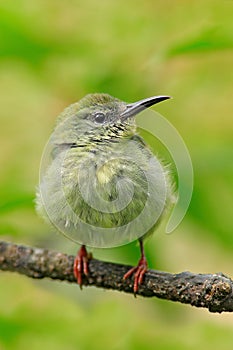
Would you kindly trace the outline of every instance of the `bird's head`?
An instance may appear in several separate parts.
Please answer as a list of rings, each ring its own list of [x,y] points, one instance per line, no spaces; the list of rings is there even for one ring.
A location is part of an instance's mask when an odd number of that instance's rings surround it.
[[[81,143],[85,140],[100,141],[106,139],[110,140],[114,138],[121,137],[130,133],[134,133],[136,129],[135,120],[135,115],[136,115],[145,109],[153,105],[171,97],[168,96],[157,96],[151,97],[129,104],[107,94],[96,93],[87,95],[78,102],[71,105],[65,109],[58,119],[57,126],[54,132],[54,142],[59,144],[64,143]]]

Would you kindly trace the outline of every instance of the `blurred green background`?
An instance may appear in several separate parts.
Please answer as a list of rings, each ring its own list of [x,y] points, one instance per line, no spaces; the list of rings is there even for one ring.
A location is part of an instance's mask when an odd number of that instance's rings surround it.
[[[194,167],[195,183],[192,201],[185,219],[172,235],[164,234],[164,224],[145,245],[150,267],[173,272],[185,271],[214,273],[220,271],[233,277],[232,253],[233,249],[233,150],[232,123],[233,100],[233,1],[181,1],[163,0],[127,1],[29,0],[0,0],[0,169],[0,239],[55,249],[75,254],[77,247],[63,237],[49,229],[35,213],[33,200],[36,187],[42,150],[52,130],[56,117],[65,107],[91,92],[105,92],[129,102],[156,94],[170,94],[174,100],[156,106],[156,110],[165,116],[176,128],[182,136],[190,152]],[[155,299],[149,300],[116,292],[85,288],[81,292],[77,286],[47,281],[36,281],[10,273],[0,273],[0,350],[48,349],[52,350],[113,349],[232,349],[233,339],[233,320],[231,314],[211,314],[206,310]],[[131,264],[136,264],[139,254],[138,246],[133,243],[120,248],[94,251],[95,258]]]

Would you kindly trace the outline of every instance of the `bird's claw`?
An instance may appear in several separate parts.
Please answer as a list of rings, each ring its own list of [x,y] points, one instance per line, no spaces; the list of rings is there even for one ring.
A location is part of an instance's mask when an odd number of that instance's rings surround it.
[[[86,248],[83,244],[77,254],[76,258],[74,260],[73,270],[75,278],[77,279],[77,283],[78,283],[81,289],[82,289],[82,276],[83,274],[87,276],[89,272],[88,262],[92,257],[92,255],[88,253],[87,252]]]
[[[128,278],[134,274],[134,282],[133,286],[134,296],[137,293],[139,285],[142,284],[143,280],[143,278],[148,268],[148,265],[146,260],[144,256],[139,260],[139,262],[137,266],[132,268],[125,274],[123,278],[124,280]]]

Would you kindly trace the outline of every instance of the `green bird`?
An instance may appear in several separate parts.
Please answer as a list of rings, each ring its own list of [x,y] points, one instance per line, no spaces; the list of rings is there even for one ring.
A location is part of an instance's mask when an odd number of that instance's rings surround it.
[[[169,98],[169,96],[156,96],[148,98],[129,104],[107,94],[94,93],[86,96],[78,102],[71,105],[63,111],[58,118],[57,123],[43,154],[40,182],[38,188],[36,202],[36,208],[39,214],[68,238],[81,245],[74,262],[74,273],[78,284],[82,287],[83,274],[88,275],[88,262],[91,257],[86,250],[86,246],[99,247],[113,247],[123,245],[138,239],[140,244],[141,256],[137,266],[128,271],[123,277],[125,279],[134,276],[133,291],[137,292],[147,268],[147,261],[144,253],[143,240],[154,231],[161,220],[167,208],[173,201],[172,181],[168,170],[162,163],[151,151],[143,139],[137,132],[135,116],[146,108]]]

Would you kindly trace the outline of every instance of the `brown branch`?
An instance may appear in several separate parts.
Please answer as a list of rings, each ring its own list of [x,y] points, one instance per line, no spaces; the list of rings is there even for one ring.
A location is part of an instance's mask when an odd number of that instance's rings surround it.
[[[151,297],[155,296],[159,298],[190,304],[193,306],[207,308],[210,312],[214,312],[233,311],[233,282],[229,277],[225,276],[221,273],[215,274],[195,274],[188,272],[184,272],[177,274],[173,274],[152,270],[148,270],[144,278],[144,282],[139,288],[138,295],[146,297]],[[75,283],[77,283],[73,275],[73,266],[74,256],[69,256],[65,254],[44,249],[22,246],[10,243],[0,241],[0,270],[16,272],[30,277],[39,279],[44,278],[50,278]],[[93,258],[89,264],[89,268],[90,272],[88,277],[83,277],[83,284],[86,286],[94,286],[106,289],[112,289],[129,293],[133,293],[133,279],[123,280],[123,276],[128,270],[130,266],[100,261]]]

